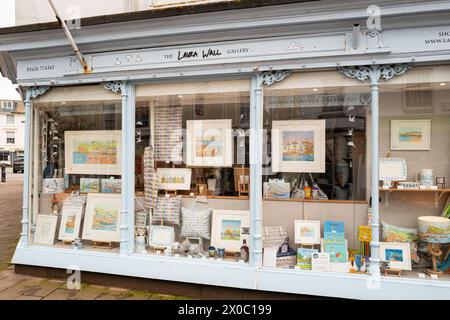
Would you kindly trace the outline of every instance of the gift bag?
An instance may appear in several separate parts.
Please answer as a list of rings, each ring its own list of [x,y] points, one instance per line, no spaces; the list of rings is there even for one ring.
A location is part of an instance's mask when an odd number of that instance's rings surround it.
[[[262,239],[263,243],[263,248],[274,247],[280,247],[284,242],[287,236],[287,230],[285,226],[277,226],[273,227],[265,227],[263,228],[263,232],[264,234]]]

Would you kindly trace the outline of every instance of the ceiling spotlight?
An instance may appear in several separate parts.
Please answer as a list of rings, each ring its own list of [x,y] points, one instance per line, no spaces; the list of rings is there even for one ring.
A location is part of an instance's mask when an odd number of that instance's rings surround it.
[[[448,84],[444,82],[443,82],[438,85],[442,86],[446,86]]]
[[[178,95],[179,98],[183,98],[183,95]]]
[[[313,88],[313,91],[316,92],[318,91],[318,88]]]

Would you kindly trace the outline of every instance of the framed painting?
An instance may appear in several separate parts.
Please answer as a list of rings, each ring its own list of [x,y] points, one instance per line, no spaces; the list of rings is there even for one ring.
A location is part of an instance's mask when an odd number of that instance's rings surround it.
[[[295,220],[295,243],[300,244],[321,244],[321,229],[320,231],[321,222],[313,220]]]
[[[121,179],[101,179],[101,192],[104,193],[121,193],[121,189],[122,185],[121,183]]]
[[[54,215],[37,215],[36,228],[34,234],[34,239],[33,241],[35,244],[54,245],[55,238],[58,218],[58,216]]]
[[[186,162],[188,166],[195,167],[231,167],[233,160],[233,146],[232,123],[232,119],[224,119],[222,120],[190,120],[186,121],[187,132],[186,133],[187,140],[186,149]]]
[[[217,248],[225,248],[226,251],[231,252],[239,252],[244,239],[246,240],[248,245],[250,241],[250,215],[249,211],[231,210],[213,210],[211,245]]]
[[[87,201],[82,237],[83,239],[101,242],[120,242],[120,221],[121,199],[121,194],[114,194],[90,193],[87,197]]]
[[[65,173],[70,174],[84,174],[107,175],[121,175],[121,130],[105,130],[101,131],[65,131]]]
[[[294,120],[290,121],[273,121],[271,134],[272,144],[272,170],[275,172],[310,172],[321,173],[325,172],[325,142],[326,124],[325,120]]]
[[[176,168],[157,168],[158,186],[159,189],[168,190],[190,190],[192,171],[192,169]]]
[[[72,241],[79,237],[80,228],[83,210],[83,206],[76,206],[64,205],[62,209],[61,216],[60,226],[58,239],[64,241]]]
[[[99,192],[100,192],[100,179],[94,178],[80,178],[80,192],[84,193]]]
[[[391,120],[391,150],[401,151],[402,150],[430,150],[431,146],[431,119],[426,119],[424,120]]]
[[[411,259],[411,247],[409,242],[404,243],[386,242],[380,242],[379,253],[381,261],[389,261],[391,269],[408,270],[412,270]]]

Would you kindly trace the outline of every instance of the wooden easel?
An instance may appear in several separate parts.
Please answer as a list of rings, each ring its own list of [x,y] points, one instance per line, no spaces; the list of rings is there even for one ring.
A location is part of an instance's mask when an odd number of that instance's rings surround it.
[[[312,244],[302,243],[300,245],[301,248],[312,249],[314,249],[315,245],[316,244]]]
[[[392,269],[388,268],[390,269],[384,269],[384,275],[387,276],[389,274],[394,274],[398,276],[399,277],[401,277],[402,270],[398,269]]]

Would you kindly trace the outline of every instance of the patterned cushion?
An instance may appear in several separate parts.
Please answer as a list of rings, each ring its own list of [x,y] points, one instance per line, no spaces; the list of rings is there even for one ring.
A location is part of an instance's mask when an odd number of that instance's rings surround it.
[[[382,242],[400,242],[402,243],[409,242],[411,247],[411,259],[413,263],[419,263],[419,259],[417,249],[418,233],[418,229],[412,228],[406,228],[400,227],[386,223],[386,222],[382,221]]]
[[[158,197],[157,200],[156,207],[153,213],[152,220],[155,221],[163,221],[167,223],[178,225],[180,224],[180,210],[181,202],[179,198],[174,198]]]
[[[192,209],[181,207],[182,217],[181,237],[198,237],[206,239],[210,239],[210,229],[211,217],[212,209]]]

